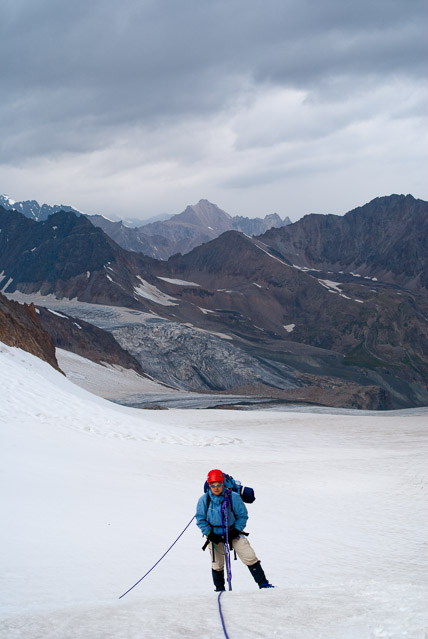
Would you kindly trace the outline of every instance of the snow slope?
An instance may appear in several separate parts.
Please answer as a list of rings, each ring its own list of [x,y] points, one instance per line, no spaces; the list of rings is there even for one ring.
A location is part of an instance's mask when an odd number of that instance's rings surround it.
[[[208,555],[201,551],[203,540],[194,523],[156,569],[122,600],[117,599],[157,561],[193,516],[207,469],[219,466],[256,489],[257,501],[249,507],[250,538],[270,580],[279,587],[272,591],[258,591],[245,566],[233,561],[233,592],[224,594],[223,608],[229,639],[269,637],[304,639],[428,638],[426,452],[428,447],[427,410],[348,415],[257,411],[145,411],[121,407],[86,392],[34,356],[0,344],[0,465],[2,496],[0,599],[0,639],[135,639],[152,637],[214,639],[224,637],[211,581]]]
[[[160,383],[140,375],[132,369],[125,369],[117,365],[99,364],[68,351],[57,348],[56,355],[59,367],[73,383],[87,390],[96,395],[112,400],[126,399],[133,394],[164,394],[182,396],[181,392],[172,389]]]

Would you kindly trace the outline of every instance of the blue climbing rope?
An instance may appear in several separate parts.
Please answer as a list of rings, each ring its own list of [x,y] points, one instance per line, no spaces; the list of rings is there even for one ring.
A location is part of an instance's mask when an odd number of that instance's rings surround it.
[[[221,605],[220,598],[224,591],[221,591],[218,596],[218,603],[220,616],[223,629],[226,639],[229,639],[225,625],[225,624],[221,608]]]
[[[221,507],[222,523],[222,531],[225,538],[226,554],[226,565],[228,586],[230,592],[232,589],[232,583],[231,585],[232,578],[231,565],[230,554],[229,535],[228,537],[229,529],[229,520],[228,515],[231,507],[230,498],[230,490],[226,491],[224,500]]]
[[[162,556],[143,577],[124,593],[118,598],[120,599],[123,597],[127,594],[134,588],[153,570],[173,547],[184,533],[193,521],[195,519],[195,515],[186,526],[184,529],[168,549]]]

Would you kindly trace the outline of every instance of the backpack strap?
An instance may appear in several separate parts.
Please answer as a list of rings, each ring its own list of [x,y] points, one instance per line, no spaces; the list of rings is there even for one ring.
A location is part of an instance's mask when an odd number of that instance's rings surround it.
[[[206,510],[208,513],[208,509],[211,501],[210,492],[208,488],[208,491],[206,493],[207,497],[206,498]]]

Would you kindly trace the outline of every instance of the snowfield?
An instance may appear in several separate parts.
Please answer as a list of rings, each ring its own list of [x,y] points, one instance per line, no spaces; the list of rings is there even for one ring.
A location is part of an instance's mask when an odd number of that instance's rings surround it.
[[[229,639],[281,638],[292,639],[428,639],[427,496],[428,409],[383,413],[287,411],[204,411],[190,410],[146,411],[122,407],[90,394],[38,359],[22,351],[0,344],[0,433],[1,512],[0,639],[118,639],[163,638],[220,639],[224,637],[211,580],[209,556],[201,551],[203,540],[194,522],[156,569],[123,599],[118,598],[150,569],[192,519],[207,471],[218,466],[255,489],[257,501],[248,507],[250,539],[275,590],[258,591],[246,567],[233,560],[233,591],[222,595],[222,606]]]

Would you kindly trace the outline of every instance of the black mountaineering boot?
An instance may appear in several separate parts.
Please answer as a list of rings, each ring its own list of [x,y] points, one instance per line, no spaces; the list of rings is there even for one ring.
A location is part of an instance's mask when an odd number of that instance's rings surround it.
[[[212,574],[213,580],[215,587],[215,591],[217,592],[226,590],[225,589],[225,583],[224,572],[223,570],[219,571],[215,570],[212,569]]]
[[[252,565],[248,566],[249,569],[254,579],[259,586],[260,589],[265,588],[271,588],[275,587],[269,583],[261,566],[260,561]]]

